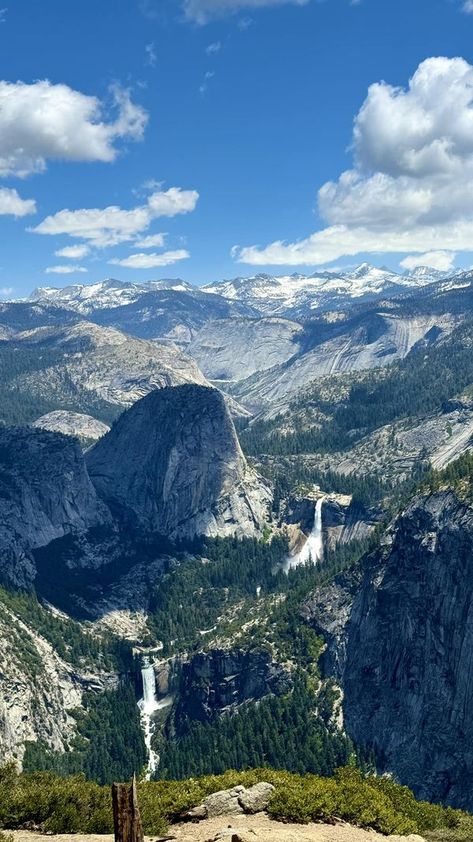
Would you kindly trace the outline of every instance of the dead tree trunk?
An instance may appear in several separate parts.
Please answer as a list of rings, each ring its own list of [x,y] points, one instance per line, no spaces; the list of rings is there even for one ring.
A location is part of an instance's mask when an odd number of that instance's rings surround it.
[[[143,842],[143,831],[138,803],[136,781],[135,775],[131,785],[113,783],[112,788],[112,796],[115,842]]]

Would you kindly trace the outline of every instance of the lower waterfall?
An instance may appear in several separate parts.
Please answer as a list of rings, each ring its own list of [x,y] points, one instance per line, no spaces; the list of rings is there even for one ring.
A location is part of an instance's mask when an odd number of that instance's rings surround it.
[[[156,700],[156,679],[153,665],[144,660],[141,672],[143,687],[143,697],[138,703],[140,709],[145,742],[148,753],[148,764],[147,768],[146,779],[149,780],[157,768],[159,761],[159,755],[151,748],[152,737],[154,732],[153,721],[153,714],[164,705]]]
[[[316,502],[314,514],[314,522],[312,530],[306,542],[299,553],[293,556],[287,558],[283,565],[283,569],[285,573],[301,565],[304,565],[310,562],[314,563],[322,559],[323,553],[322,509],[324,498],[320,497]]]

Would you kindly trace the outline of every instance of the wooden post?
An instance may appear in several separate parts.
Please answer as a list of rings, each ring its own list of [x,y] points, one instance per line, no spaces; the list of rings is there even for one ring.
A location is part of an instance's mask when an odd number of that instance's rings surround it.
[[[112,799],[114,824],[115,842],[143,842],[144,837],[137,796],[136,778],[134,775],[131,785],[114,783],[112,786]]]

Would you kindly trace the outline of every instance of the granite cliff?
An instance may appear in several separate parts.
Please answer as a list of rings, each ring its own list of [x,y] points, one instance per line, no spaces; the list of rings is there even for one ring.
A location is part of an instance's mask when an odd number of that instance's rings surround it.
[[[290,690],[293,682],[290,673],[280,664],[272,660],[270,653],[266,651],[254,651],[213,649],[209,651],[197,653],[182,665],[179,686],[179,701],[174,712],[174,726],[178,732],[183,730],[186,722],[199,721],[204,722],[209,721],[218,713],[230,710],[246,702],[259,700],[269,694],[280,695]]]
[[[197,535],[231,535],[248,536],[258,534],[266,518],[270,494],[268,489],[248,465],[242,452],[222,395],[214,389],[197,385],[186,385],[174,388],[165,388],[151,393],[124,413],[109,432],[86,455],[89,474],[100,497],[107,503],[118,518],[139,529],[164,535],[171,539],[191,538]]]
[[[473,801],[469,783],[473,769],[473,682],[471,678],[473,667],[473,509],[450,490],[442,490],[434,494],[416,498],[394,522],[376,551],[364,559],[361,572],[340,576],[330,585],[319,590],[305,608],[305,616],[324,636],[328,646],[325,656],[325,669],[341,682],[344,692],[344,715],[347,732],[358,744],[374,749],[379,769],[392,773],[420,797],[472,809]]]
[[[30,428],[0,428],[0,550],[2,578],[19,587],[31,583],[35,573],[30,551],[74,531],[83,531],[108,520],[108,513],[98,499],[88,475],[78,441],[68,436],[46,430]]]

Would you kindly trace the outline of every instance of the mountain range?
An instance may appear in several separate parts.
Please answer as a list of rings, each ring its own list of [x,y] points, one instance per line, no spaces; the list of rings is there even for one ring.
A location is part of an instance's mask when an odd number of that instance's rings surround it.
[[[342,309],[351,302],[364,302],[398,294],[404,291],[419,288],[444,278],[448,274],[424,267],[419,267],[411,273],[400,274],[365,263],[352,270],[344,271],[324,271],[310,275],[297,274],[280,276],[261,274],[250,277],[241,277],[196,287],[180,279],[165,279],[143,283],[129,283],[112,279],[92,284],[75,284],[61,288],[47,287],[35,289],[30,296],[31,301],[58,306],[88,316],[100,310],[119,309],[114,318],[123,319],[130,313],[136,313],[139,309],[136,305],[140,301],[149,307],[166,301],[169,307],[180,301],[193,299],[196,307],[204,301],[202,294],[208,295],[207,306],[212,317],[216,317],[216,308],[222,308],[224,298],[230,315],[245,314],[241,305],[247,305],[246,315],[279,315],[287,317],[306,317],[322,312]],[[176,293],[166,297],[163,293]],[[148,320],[154,314],[148,313]]]

